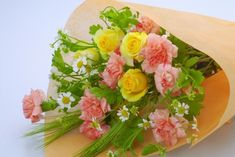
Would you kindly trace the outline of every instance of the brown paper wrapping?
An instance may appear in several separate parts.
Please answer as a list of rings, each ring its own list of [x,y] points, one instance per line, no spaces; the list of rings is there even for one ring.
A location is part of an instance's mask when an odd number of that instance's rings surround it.
[[[113,6],[119,8],[126,6],[138,11],[142,14],[147,16],[153,20],[158,24],[174,35],[195,48],[204,52],[211,57],[222,67],[223,71],[221,71],[211,77],[206,79],[203,83],[205,90],[205,99],[203,103],[203,108],[199,117],[198,120],[200,132],[199,133],[199,139],[195,144],[207,137],[235,115],[235,97],[231,96],[235,94],[235,74],[234,76],[235,68],[235,23],[214,18],[195,14],[153,7],[130,3],[113,1],[111,0],[87,0],[73,12],[68,21],[64,29],[72,36],[86,40],[91,40],[91,36],[88,34],[90,25],[95,24],[102,23],[99,19],[99,12],[108,6]],[[73,155],[92,141],[80,134],[77,128],[54,142],[45,148],[45,155],[48,157],[68,157]],[[150,131],[145,134],[145,142],[141,144],[136,144],[135,148],[140,157],[141,149],[146,144],[155,142]],[[48,91],[48,95],[54,95],[53,84],[51,80]],[[186,139],[182,139],[174,148],[168,148],[171,150],[186,143]],[[98,156],[105,156],[106,152],[105,152]],[[49,113],[46,115],[50,115],[54,113]]]

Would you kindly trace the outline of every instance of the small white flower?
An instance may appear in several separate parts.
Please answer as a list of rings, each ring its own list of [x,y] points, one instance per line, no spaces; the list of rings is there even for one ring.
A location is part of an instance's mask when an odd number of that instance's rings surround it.
[[[198,131],[199,133],[198,124],[196,117],[194,115],[193,119],[193,123],[190,125],[192,125],[192,129]]]
[[[182,117],[186,114],[189,114],[189,105],[188,105],[184,103],[180,103],[176,106],[174,106],[175,112],[176,110],[176,115],[180,117]]]
[[[57,101],[61,108],[62,109],[66,108],[69,109],[71,108],[71,103],[75,101],[74,97],[72,97],[70,92],[66,92],[68,93],[63,93],[59,94]]]
[[[99,131],[102,131],[102,129],[99,122],[95,119],[97,118],[92,118],[92,127]]]
[[[143,120],[143,123],[138,124],[138,127],[143,128],[146,130],[151,127],[151,122],[145,119],[141,119]]]
[[[78,72],[79,75],[82,74],[86,73],[87,66],[86,68],[88,61],[87,63],[87,58],[84,56],[79,57],[77,60],[76,59],[73,63],[73,68],[74,72]]]
[[[192,144],[194,141],[198,140],[198,135],[196,134],[192,134],[191,136],[187,138],[187,142],[188,144]]]
[[[113,151],[111,150],[110,149],[107,153],[107,157],[115,157],[115,155]]]
[[[170,37],[170,33],[166,31],[165,30],[165,34],[161,36],[164,36],[162,37],[166,38]]]
[[[124,105],[122,109],[119,109],[117,115],[118,115],[120,120],[123,122],[129,119],[129,116],[130,114],[127,107]]]

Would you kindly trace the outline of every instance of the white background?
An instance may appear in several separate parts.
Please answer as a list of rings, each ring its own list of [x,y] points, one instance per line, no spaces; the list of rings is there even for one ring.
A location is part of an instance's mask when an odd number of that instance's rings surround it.
[[[21,102],[23,96],[30,91],[30,88],[40,88],[46,91],[48,83],[48,77],[51,61],[51,51],[48,44],[54,40],[57,30],[63,27],[71,12],[83,1],[79,0],[30,0],[0,0],[0,88],[0,157],[40,157],[44,156],[43,151],[37,148],[38,144],[36,140],[21,137],[31,126],[30,122],[23,118]],[[169,153],[169,157],[231,157],[235,156],[235,124],[233,123],[230,125],[226,125],[204,141],[190,150],[184,147]],[[230,20],[235,22],[235,1],[231,0],[155,0],[136,0],[135,2],[180,10],[188,11]],[[131,3],[135,0],[129,0]]]

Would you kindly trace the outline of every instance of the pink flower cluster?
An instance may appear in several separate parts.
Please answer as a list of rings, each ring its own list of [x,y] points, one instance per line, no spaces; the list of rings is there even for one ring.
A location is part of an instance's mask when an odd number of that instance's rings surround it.
[[[93,140],[94,140],[101,137],[102,135],[108,131],[110,127],[109,126],[104,124],[102,125],[101,126],[101,130],[98,130],[92,126],[92,122],[90,121],[84,121],[82,125],[80,127],[80,132],[84,134],[87,137]]]
[[[182,138],[186,136],[185,127],[184,129],[184,124],[187,124],[188,122],[187,120],[183,118],[179,119],[173,116],[170,116],[169,112],[167,109],[163,109],[161,110],[155,110],[155,112],[150,114],[149,117],[149,118],[152,122],[151,127],[152,125],[153,136],[154,134],[155,140],[159,143],[163,143],[168,146],[172,146],[176,144],[178,140],[178,138]]]
[[[170,64],[160,64],[157,68],[155,72],[154,79],[155,77],[155,84],[158,91],[163,95],[168,90],[172,90],[174,87],[180,71],[180,69],[172,67]]]
[[[177,50],[178,50],[176,46],[172,44],[169,40],[163,37],[156,34],[150,33],[148,36],[146,45],[143,49],[141,53],[144,57],[145,59],[142,65],[143,70],[148,73],[154,73],[159,64],[171,64],[172,60],[173,57],[177,57]]]
[[[81,99],[78,105],[82,113],[81,114],[80,119],[84,120],[84,122],[80,127],[80,132],[84,134],[91,139],[95,139],[99,137],[103,134],[108,130],[109,126],[104,124],[102,125],[101,126],[102,131],[98,130],[91,125],[93,119],[100,120],[104,117],[106,113],[110,111],[110,106],[107,102],[106,99],[102,98],[100,101],[95,95],[91,94],[89,90],[85,90],[84,96]]]
[[[123,71],[123,67],[125,63],[124,59],[119,55],[115,53],[113,53],[111,54],[106,67],[103,73],[101,73],[101,77],[103,78],[103,82],[109,87],[113,89],[114,88],[116,88],[118,80],[119,80],[122,75]]]
[[[139,32],[152,33],[156,33],[158,34],[160,30],[160,26],[155,23],[149,18],[145,16],[142,16],[139,23],[136,26],[132,31],[135,32]]]
[[[163,95],[169,89],[173,89],[174,86],[180,70],[171,66],[172,60],[173,58],[177,57],[177,54],[178,48],[174,45],[166,38],[158,35],[156,34],[150,33],[148,36],[146,45],[142,50],[141,54],[144,58],[144,60],[142,64],[142,69],[147,73],[155,73],[155,84],[158,91]]]
[[[36,90],[31,90],[31,91],[30,95],[25,95],[23,99],[23,112],[26,119],[31,119],[31,122],[34,123],[40,121],[40,120],[42,117],[42,112],[41,105],[43,101],[46,97],[43,91],[38,89]]]

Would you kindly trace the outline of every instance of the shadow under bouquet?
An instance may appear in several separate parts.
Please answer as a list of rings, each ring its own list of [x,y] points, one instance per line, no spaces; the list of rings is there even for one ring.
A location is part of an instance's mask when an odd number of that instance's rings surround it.
[[[212,58],[182,41],[161,27],[149,18],[131,10],[127,6],[120,9],[110,6],[101,11],[99,17],[103,23],[89,26],[91,41],[85,41],[59,30],[56,41],[50,45],[54,50],[52,61],[52,67],[50,76],[51,82],[50,86],[53,91],[47,98],[42,90],[32,90],[30,94],[25,96],[23,100],[23,109],[25,117],[38,125],[25,136],[30,136],[45,133],[45,147],[69,132],[76,130],[89,144],[79,150],[74,156],[79,157],[88,157],[97,156],[103,151],[108,157],[148,155],[157,152],[161,157],[165,156],[167,150],[181,142],[191,143],[196,140],[199,132],[197,118],[203,106],[204,94],[204,88],[202,84],[205,79],[217,73],[221,69]],[[45,124],[38,123],[43,117],[43,113],[50,112],[57,113],[46,120]],[[141,153],[134,151],[141,144]],[[151,141],[146,144],[146,138]],[[81,146],[84,141],[80,140]]]

